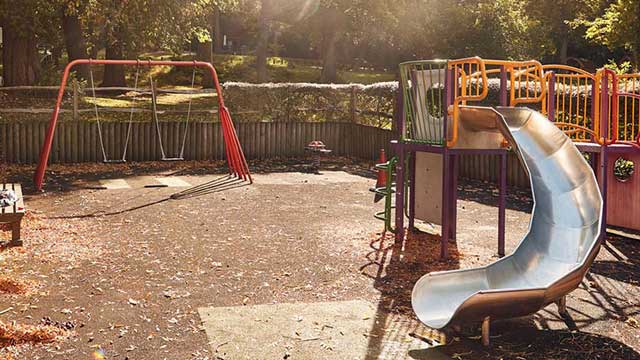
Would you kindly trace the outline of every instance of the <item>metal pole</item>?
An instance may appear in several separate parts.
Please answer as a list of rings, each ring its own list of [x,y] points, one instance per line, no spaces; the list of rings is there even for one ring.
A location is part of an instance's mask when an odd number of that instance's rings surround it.
[[[108,65],[127,65],[192,67],[201,67],[210,72],[218,95],[219,115],[224,126],[230,126],[228,134],[232,137],[228,139],[227,146],[231,147],[238,154],[242,157],[241,164],[236,169],[238,176],[247,177],[251,183],[252,179],[244,155],[243,151],[237,139],[237,134],[233,125],[228,117],[222,94],[222,90],[216,70],[211,63],[198,61],[157,61],[149,60],[145,61],[135,60],[109,60],[77,59],[67,64],[64,70],[56,102],[40,153],[38,166],[34,175],[35,186],[37,190],[41,190],[43,185],[44,177],[50,154],[54,135],[59,115],[65,89],[71,69],[76,66],[85,64]]]
[[[455,242],[456,241],[457,225],[457,179],[458,169],[459,155],[455,154],[450,156],[451,160],[451,172],[450,177],[451,185],[450,192],[451,190],[450,199],[450,223],[449,225],[450,231],[449,239]]]
[[[606,143],[608,136],[609,93],[608,78],[606,75],[602,77],[601,85],[600,110],[600,134],[605,140],[605,144],[600,147],[600,159],[599,179],[601,194],[603,201],[601,231],[600,233],[602,241],[606,241],[607,213],[607,199],[608,177],[608,153]]]
[[[499,200],[498,228],[498,253],[499,257],[503,257],[505,254],[505,235],[506,213],[506,200],[507,178],[507,158],[508,154],[506,150],[500,156],[500,177]]]
[[[410,163],[409,174],[409,224],[408,226],[411,231],[415,229],[415,188],[416,166],[416,152],[411,150],[410,154],[410,158],[409,165]]]
[[[396,202],[395,223],[396,229],[395,238],[397,242],[404,241],[404,182],[405,160],[404,158],[405,150],[402,143],[398,143],[398,151],[396,155],[399,158],[396,166]]]
[[[455,92],[454,87],[457,87],[457,81],[452,69],[447,69],[445,80],[445,110],[443,122],[444,139],[442,154],[442,177],[443,181],[442,186],[441,227],[441,249],[440,258],[444,259],[448,258],[448,241],[450,229],[450,197],[449,193],[450,187],[450,165],[449,152],[447,147],[448,131],[448,108],[453,103],[455,96]]]
[[[442,208],[441,241],[441,248],[440,259],[448,259],[448,243],[450,228],[450,189],[451,185],[450,172],[450,157],[448,149],[445,147],[443,150],[443,171],[442,175],[443,179]]]

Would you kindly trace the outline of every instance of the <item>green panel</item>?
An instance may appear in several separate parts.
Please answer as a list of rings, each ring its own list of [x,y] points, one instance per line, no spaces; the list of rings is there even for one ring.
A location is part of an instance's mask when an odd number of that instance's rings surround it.
[[[400,63],[401,83],[404,101],[405,128],[402,137],[403,141],[435,145],[445,145],[444,122],[446,118],[445,97],[445,82],[447,66],[447,60],[422,60]]]

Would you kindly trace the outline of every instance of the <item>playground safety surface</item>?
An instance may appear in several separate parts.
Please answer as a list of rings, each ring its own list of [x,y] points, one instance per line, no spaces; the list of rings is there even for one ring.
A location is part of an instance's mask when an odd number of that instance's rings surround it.
[[[437,346],[441,335],[417,323],[410,308],[410,294],[414,282],[426,272],[481,265],[496,260],[497,191],[489,184],[461,181],[457,242],[450,244],[452,259],[439,261],[439,237],[428,234],[409,234],[404,244],[394,244],[393,237],[380,234],[381,224],[371,216],[382,204],[373,204],[368,188],[373,183],[370,165],[340,158],[323,164],[323,175],[305,174],[295,160],[274,161],[257,169],[254,186],[214,186],[223,174],[209,174],[210,163],[174,163],[74,166],[53,166],[47,194],[26,196],[29,211],[23,222],[24,247],[4,249],[0,254],[3,275],[28,285],[27,293],[0,293],[0,321],[29,325],[49,325],[69,329],[67,338],[48,344],[19,344],[11,347],[0,335],[0,359],[10,353],[17,359],[87,359],[102,356],[107,359],[245,359],[248,343],[255,347],[252,358],[301,358],[518,359],[640,359],[640,241],[616,236],[602,249],[587,279],[566,301],[572,319],[560,319],[553,304],[531,317],[498,322],[492,326],[492,348],[481,347],[475,326],[449,336],[449,345]],[[507,214],[507,251],[512,250],[528,226],[529,194],[510,189]],[[331,339],[341,336],[339,328],[347,323],[349,348],[317,334],[321,318]],[[9,180],[28,184],[33,167],[11,167]],[[194,195],[171,201],[170,196],[185,189],[184,185],[212,184]],[[100,180],[121,179],[129,186],[100,191]],[[164,177],[166,187],[144,188],[150,180]]]

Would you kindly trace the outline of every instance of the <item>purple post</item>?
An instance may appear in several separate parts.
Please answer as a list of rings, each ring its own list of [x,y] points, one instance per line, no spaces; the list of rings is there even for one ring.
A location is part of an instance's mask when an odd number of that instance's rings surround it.
[[[450,218],[451,212],[450,207],[451,203],[450,194],[451,183],[450,168],[450,157],[448,149],[445,147],[442,154],[443,158],[443,174],[442,172],[443,180],[442,205],[441,211],[442,213],[441,236],[441,250],[440,259],[448,259],[448,241],[450,233]]]
[[[604,243],[606,241],[607,217],[607,200],[608,178],[608,150],[607,146],[601,146],[600,157],[600,186],[602,195],[603,203],[602,215],[601,232],[601,238]]]
[[[449,223],[450,233],[449,238],[456,242],[457,224],[457,185],[458,163],[458,155],[450,155],[451,163],[451,172],[450,176],[451,186],[450,203],[451,209],[450,214],[450,225]]]
[[[500,106],[508,106],[507,91],[507,74],[504,65],[501,65],[500,70]]]
[[[395,217],[396,237],[395,235],[396,242],[401,242],[404,238],[404,172],[405,158],[404,160],[405,150],[402,143],[399,143],[397,154],[398,160],[396,167],[396,200],[395,207],[396,205]]]
[[[503,257],[505,254],[505,240],[506,206],[507,173],[507,159],[508,153],[505,151],[501,156],[500,175],[499,202],[498,229],[498,253],[499,257]]]
[[[416,160],[416,154],[415,150],[410,152],[409,169],[409,202],[408,207],[409,205],[409,230],[413,231],[415,228],[415,190]]]
[[[443,131],[444,137],[443,142],[444,140],[443,146],[446,146],[446,142],[448,137],[448,111],[449,107],[453,102],[454,94],[452,90],[453,74],[453,70],[448,70],[447,68],[445,79],[445,108],[443,112]]]
[[[600,163],[599,180],[601,193],[603,201],[601,232],[601,237],[602,241],[606,241],[607,215],[607,200],[608,178],[608,153],[606,145],[601,145],[600,152]],[[600,126],[600,135],[606,140],[608,137],[609,99],[608,76],[603,76],[601,83],[601,91]]]
[[[398,92],[395,97],[394,120],[397,126],[397,138],[400,142],[404,140],[405,136],[405,123],[404,98],[403,85],[399,80],[398,85]]]
[[[446,70],[445,85],[445,109],[443,130],[445,135],[443,146],[442,157],[443,162],[442,175],[443,179],[441,215],[442,219],[441,230],[441,251],[440,258],[444,259],[448,258],[448,241],[451,229],[450,226],[451,209],[450,204],[451,201],[450,196],[451,179],[450,168],[450,155],[446,143],[448,131],[448,108],[453,103],[455,96],[455,92],[453,88],[458,86],[455,74],[453,69]]]
[[[551,122],[555,120],[555,86],[556,76],[554,72],[552,72],[549,80],[548,97],[547,106],[548,118]]]

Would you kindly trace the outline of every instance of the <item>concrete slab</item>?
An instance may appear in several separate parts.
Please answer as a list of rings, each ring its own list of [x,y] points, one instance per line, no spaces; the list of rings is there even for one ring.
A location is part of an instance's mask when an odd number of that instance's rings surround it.
[[[169,187],[191,187],[192,185],[186,181],[178,177],[156,177],[155,180],[161,184],[165,185]]]
[[[127,189],[131,188],[130,186],[125,179],[102,179],[104,180],[99,180],[101,187],[102,187],[109,190],[122,189]]]
[[[369,302],[356,300],[336,302],[258,305],[254,306],[220,307],[210,307],[198,309],[204,327],[215,355],[225,359],[344,359],[411,358],[409,352],[421,351],[429,345],[418,339],[408,335],[415,331],[420,332],[420,326],[413,323],[407,326],[399,326],[396,321],[389,329],[384,325],[393,322],[385,316],[381,318],[377,312],[377,307]]]

